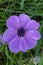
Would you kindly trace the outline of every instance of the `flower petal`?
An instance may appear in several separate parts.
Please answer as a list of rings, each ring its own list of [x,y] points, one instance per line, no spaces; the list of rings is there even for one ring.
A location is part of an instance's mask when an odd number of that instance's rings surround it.
[[[4,32],[3,37],[4,41],[7,42],[8,42],[14,38],[15,38],[16,34],[16,30],[10,29],[8,29]]]
[[[27,35],[34,39],[37,40],[39,40],[41,37],[40,33],[36,30],[32,30],[27,32],[29,34]]]
[[[12,41],[9,42],[9,47],[10,51],[14,52],[15,53],[19,52],[20,51],[19,46],[20,41],[19,37],[15,37]]]
[[[33,20],[32,20],[26,25],[25,29],[28,30],[32,30],[37,29],[41,26],[40,25],[37,21]]]
[[[19,17],[22,28],[23,27],[30,21],[30,17],[28,15],[24,14],[20,14]]]
[[[7,20],[7,23],[6,24],[8,28],[18,29],[20,26],[19,19],[15,14],[14,16],[10,16]]]
[[[27,42],[29,49],[30,49],[34,48],[37,44],[37,41],[34,39],[28,36],[28,34],[26,34],[25,37],[24,37]]]
[[[28,46],[24,38],[22,36],[20,39],[20,43],[19,47],[21,51],[26,52],[28,50]]]

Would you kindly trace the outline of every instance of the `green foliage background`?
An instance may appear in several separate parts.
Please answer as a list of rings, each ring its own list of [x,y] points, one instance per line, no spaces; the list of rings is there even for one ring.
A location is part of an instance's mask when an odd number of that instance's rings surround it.
[[[40,23],[40,27],[39,30],[41,34],[41,38],[38,42],[37,46],[33,49],[26,52],[27,53],[20,52],[17,54],[13,54],[15,53],[10,52],[7,45],[2,45],[0,48],[0,65],[34,65],[34,63],[30,60],[34,57],[37,56],[37,55],[41,57],[40,63],[37,65],[43,65],[43,0],[0,0],[0,34],[4,34],[3,33],[6,29],[6,21],[9,16],[14,15],[19,15],[20,13],[24,13],[30,16],[32,20],[33,19],[34,19]]]

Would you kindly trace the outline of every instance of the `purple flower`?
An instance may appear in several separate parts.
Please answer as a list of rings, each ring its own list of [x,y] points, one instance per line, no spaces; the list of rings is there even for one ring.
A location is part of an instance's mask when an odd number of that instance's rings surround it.
[[[4,33],[3,35],[3,39],[7,42],[10,50],[11,51],[15,53],[19,52],[20,51],[26,52],[28,49],[31,49],[35,47],[37,43],[37,42],[40,38],[41,36],[39,32],[36,30],[38,29],[40,25],[37,21],[33,20],[31,20],[29,16],[25,14],[21,14],[18,16],[14,15],[9,17],[7,20],[6,25],[8,28]]]

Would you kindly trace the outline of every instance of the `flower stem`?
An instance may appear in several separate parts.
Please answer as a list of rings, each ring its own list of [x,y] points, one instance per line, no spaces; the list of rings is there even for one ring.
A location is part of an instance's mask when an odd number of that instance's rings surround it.
[[[20,61],[22,61],[22,52],[20,52]]]
[[[21,52],[20,51],[20,56],[19,61],[21,65],[22,65],[22,57],[23,53]]]

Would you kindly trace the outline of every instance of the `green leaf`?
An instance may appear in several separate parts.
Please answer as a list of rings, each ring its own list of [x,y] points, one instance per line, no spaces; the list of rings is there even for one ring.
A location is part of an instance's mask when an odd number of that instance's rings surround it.
[[[32,62],[28,64],[26,65],[34,65],[34,63]]]
[[[0,52],[2,52],[4,48],[4,46],[3,44],[0,48]]]
[[[24,1],[26,0],[21,0],[20,7],[21,10],[24,6]]]
[[[1,3],[3,1],[1,0],[0,0]]]
[[[41,62],[37,65],[43,65],[43,54],[40,61]]]

